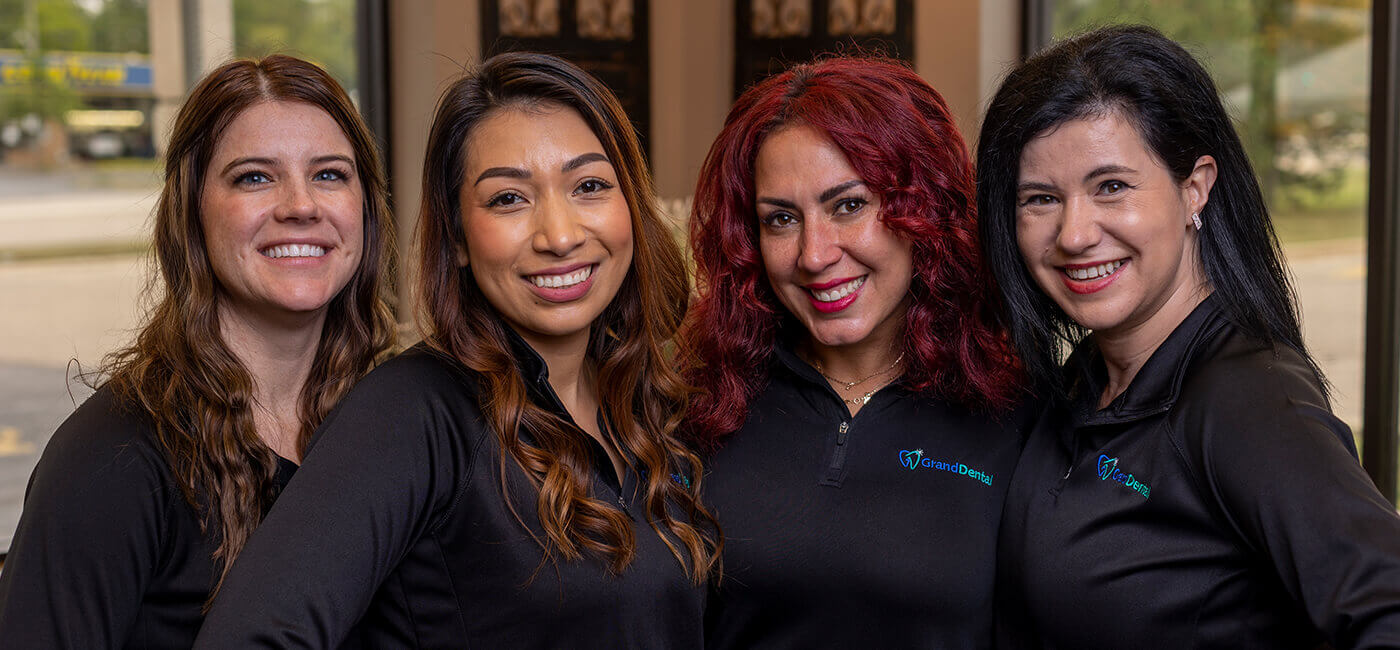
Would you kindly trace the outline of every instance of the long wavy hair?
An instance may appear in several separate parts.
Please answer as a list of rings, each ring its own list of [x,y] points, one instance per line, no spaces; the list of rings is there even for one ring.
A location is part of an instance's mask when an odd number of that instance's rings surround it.
[[[1059,370],[1063,350],[1081,340],[1087,333],[1038,287],[1025,265],[1016,240],[1016,197],[1022,151],[1032,139],[1066,122],[1117,112],[1136,128],[1143,141],[1178,183],[1187,179],[1200,156],[1211,155],[1216,161],[1218,176],[1200,218],[1207,225],[1197,233],[1202,267],[1222,309],[1245,331],[1259,340],[1291,346],[1303,357],[1326,389],[1324,376],[1303,342],[1296,298],[1257,178],[1239,137],[1208,72],[1184,48],[1148,26],[1131,25],[1103,28],[1054,45],[1010,72],[988,107],[978,146],[978,199],[982,216],[982,244],[1010,315],[1014,339],[1034,380],[1064,398],[1063,374]]]
[[[912,242],[914,269],[902,339],[907,362],[903,381],[911,390],[988,411],[1009,407],[1019,393],[1021,373],[1006,330],[994,310],[995,295],[977,245],[973,172],[966,147],[941,96],[906,65],[884,58],[834,57],[789,69],[750,88],[734,104],[701,169],[690,221],[690,239],[699,293],[682,332],[680,350],[685,379],[702,390],[691,403],[685,432],[699,443],[713,446],[744,423],[750,398],[763,385],[777,335],[787,327],[798,327],[767,281],[759,248],[754,185],[756,155],[769,134],[789,125],[806,124],[825,134],[841,149],[865,184],[882,199],[880,218],[897,236]]]
[[[586,356],[596,367],[602,409],[610,425],[612,439],[645,482],[645,508],[649,523],[698,584],[716,564],[719,544],[718,525],[699,500],[700,462],[674,435],[689,391],[671,365],[666,349],[685,313],[688,285],[683,256],[659,216],[650,175],[633,128],[613,94],[595,78],[563,59],[542,54],[508,53],[492,57],[453,84],[442,94],[430,133],[424,166],[419,278],[426,343],[479,374],[481,382],[482,408],[504,452],[500,461],[500,481],[505,490],[507,462],[518,464],[537,490],[536,512],[545,537],[538,538],[547,558],[579,559],[585,552],[606,559],[610,571],[621,572],[635,555],[635,537],[628,516],[607,501],[589,496],[592,458],[586,433],[532,401],[513,354],[504,321],[479,288],[470,268],[459,268],[457,251],[466,248],[459,194],[464,182],[467,140],[484,118],[501,110],[534,110],[557,105],[577,112],[589,126],[618,174],[620,188],[630,209],[635,243],[633,262],[617,294],[592,327]],[[527,431],[533,445],[521,437]]]
[[[254,419],[254,378],[221,337],[219,315],[222,286],[209,261],[200,206],[210,161],[221,135],[240,114],[253,105],[270,101],[301,102],[323,109],[337,123],[354,148],[356,173],[363,190],[363,253],[350,282],[330,302],[311,370],[299,399],[297,448],[303,452],[313,431],[349,389],[391,345],[395,332],[380,280],[387,277],[393,249],[385,176],[374,138],[340,85],[318,66],[290,56],[276,55],[259,60],[234,60],[214,70],[195,86],[176,117],[165,160],[165,181],[154,215],[153,259],[159,275],[148,285],[148,295],[158,296],[133,344],[106,357],[102,374],[121,401],[139,408],[154,421],[157,441],[187,502],[200,513],[202,530],[218,542],[213,558],[220,566],[210,599],[216,594],[230,566],[276,496],[276,454],[257,434]]]

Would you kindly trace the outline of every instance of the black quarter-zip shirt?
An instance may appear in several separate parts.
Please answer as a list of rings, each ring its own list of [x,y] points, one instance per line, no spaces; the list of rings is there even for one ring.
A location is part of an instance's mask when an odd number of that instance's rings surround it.
[[[221,567],[212,556],[218,545],[217,529],[202,530],[200,513],[187,502],[156,435],[156,424],[140,406],[120,399],[110,386],[101,387],[56,430],[31,477],[15,539],[0,576],[0,647],[21,649],[74,648],[189,649],[203,621],[203,609]],[[293,462],[278,457],[276,484],[283,487],[297,469]]]
[[[578,561],[546,560],[536,539],[545,538],[536,514],[536,491],[513,459],[501,464],[502,451],[480,408],[481,395],[473,372],[420,344],[369,373],[328,419],[298,473],[236,563],[201,632],[196,648],[326,648],[347,638],[367,648],[700,648],[704,588],[693,585],[680,563],[646,521],[635,473],[627,471],[621,482],[601,446],[594,451],[590,472],[594,497],[626,505],[636,538],[635,557],[622,574],[610,574],[604,561],[590,556]],[[533,402],[565,418],[569,417],[549,385],[544,361],[517,337],[511,338]],[[530,529],[523,529],[502,493],[501,467],[514,510]]]
[[[984,648],[990,645],[995,544],[1003,499],[1021,442],[1012,415],[1001,421],[913,393],[898,383],[880,390],[853,418],[841,399],[811,366],[779,345],[765,389],[752,400],[746,422],[713,457],[704,489],[725,531],[724,576],[708,601],[706,619],[707,646],[715,648]]]
[[[1000,541],[998,645],[1005,648],[1264,649],[1314,648],[1325,640],[1337,648],[1400,648],[1400,517],[1361,470],[1348,427],[1331,414],[1315,376],[1298,352],[1284,346],[1271,347],[1244,335],[1208,297],[1163,341],[1122,394],[1101,410],[1095,407],[1107,380],[1105,365],[1090,339],[1070,359],[1073,381],[1070,405],[1048,408],[1034,427],[1011,483]]]

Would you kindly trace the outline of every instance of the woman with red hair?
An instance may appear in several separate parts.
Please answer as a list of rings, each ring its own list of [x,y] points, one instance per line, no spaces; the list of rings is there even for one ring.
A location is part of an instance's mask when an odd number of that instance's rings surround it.
[[[866,58],[830,58],[776,75],[745,92],[732,109],[702,169],[690,228],[700,294],[682,331],[681,353],[687,379],[701,390],[689,407],[687,428],[696,441],[715,450],[707,495],[726,531],[725,572],[707,607],[707,641],[711,647],[985,647],[990,641],[996,533],[1008,477],[1021,443],[1008,412],[1020,393],[1021,370],[994,310],[992,288],[977,249],[973,169],[942,96],[899,62]]]

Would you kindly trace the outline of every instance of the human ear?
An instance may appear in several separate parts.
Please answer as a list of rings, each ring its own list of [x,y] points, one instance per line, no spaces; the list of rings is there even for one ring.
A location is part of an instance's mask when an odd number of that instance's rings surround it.
[[[1209,155],[1203,155],[1197,159],[1193,169],[1181,185],[1192,214],[1198,215],[1204,211],[1217,176],[1218,170],[1214,158]]]

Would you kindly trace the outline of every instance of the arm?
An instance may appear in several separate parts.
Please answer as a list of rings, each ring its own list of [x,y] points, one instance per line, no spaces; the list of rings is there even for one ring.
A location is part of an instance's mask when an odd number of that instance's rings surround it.
[[[440,503],[448,502],[456,481],[454,467],[464,466],[463,434],[453,427],[462,419],[452,410],[461,406],[459,378],[420,354],[405,362],[403,356],[375,370],[358,385],[324,423],[304,463],[235,562],[200,633],[195,648],[328,648],[338,646],[367,608],[375,592],[412,544],[428,530]]]
[[[1278,382],[1281,371],[1271,376],[1238,376],[1213,383],[1215,394],[1185,422],[1186,452],[1210,496],[1251,552],[1268,562],[1292,599],[1304,607],[1313,624],[1338,648],[1400,648],[1400,515],[1376,489],[1357,462],[1349,428],[1326,409],[1319,393],[1303,380]]]
[[[118,648],[126,645],[146,590],[163,554],[170,508],[187,507],[168,478],[163,459],[150,443],[148,428],[117,412],[110,391],[100,391],[67,419],[50,440],[30,480],[18,529],[0,578],[0,638],[8,648]]]

